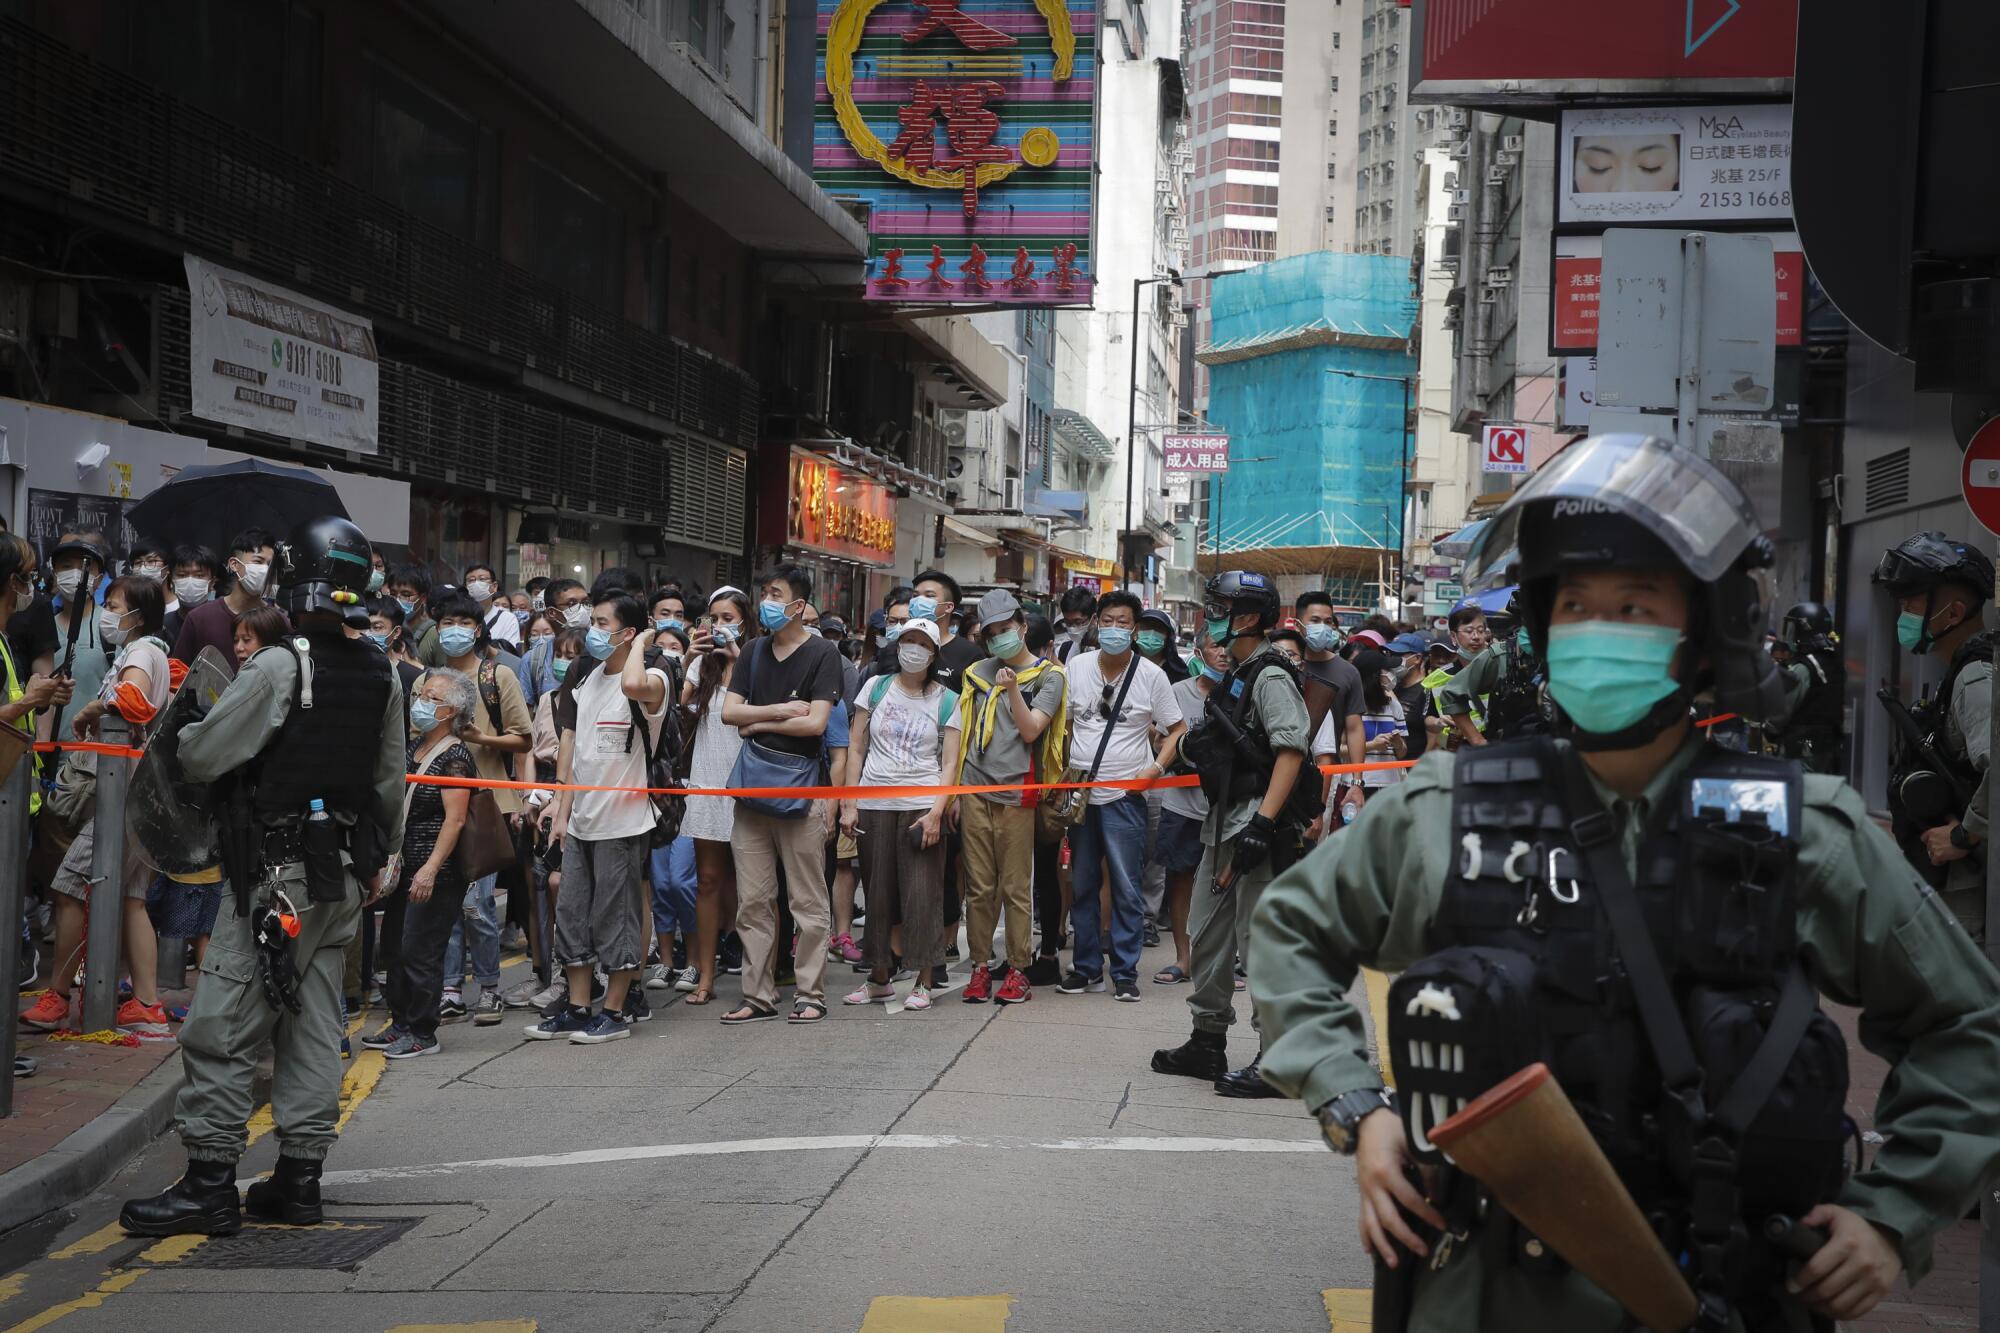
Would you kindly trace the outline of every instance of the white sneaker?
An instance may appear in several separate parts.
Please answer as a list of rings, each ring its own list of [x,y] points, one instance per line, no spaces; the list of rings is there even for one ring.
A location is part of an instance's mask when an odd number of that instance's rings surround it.
[[[690,965],[675,975],[672,988],[676,991],[686,993],[695,991],[699,988],[700,976],[698,968]]]
[[[904,1010],[926,1010],[933,1006],[928,987],[919,985],[914,987],[909,996],[904,1002],[903,1006]]]
[[[850,1005],[863,1005],[871,1003],[885,1003],[893,999],[896,993],[893,985],[877,985],[871,982],[865,982],[861,986],[843,998],[843,1003]]]
[[[644,985],[646,989],[659,991],[668,989],[672,986],[673,972],[670,965],[656,963],[647,965],[644,972]]]

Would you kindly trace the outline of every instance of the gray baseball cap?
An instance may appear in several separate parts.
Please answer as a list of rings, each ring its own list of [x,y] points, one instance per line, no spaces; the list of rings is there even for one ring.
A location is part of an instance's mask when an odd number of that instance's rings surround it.
[[[989,591],[980,598],[977,607],[978,627],[983,629],[991,625],[1012,620],[1021,612],[1021,606],[1015,595],[1005,589],[997,588]]]

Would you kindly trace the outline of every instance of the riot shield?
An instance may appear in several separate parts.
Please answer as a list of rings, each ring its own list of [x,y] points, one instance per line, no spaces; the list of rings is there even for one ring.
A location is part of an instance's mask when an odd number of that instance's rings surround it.
[[[207,713],[234,677],[217,649],[204,648],[167,704],[131,776],[127,800],[127,839],[147,865],[168,875],[185,875],[215,866],[219,861],[218,841],[209,786],[182,778],[176,758],[178,733],[182,727]]]

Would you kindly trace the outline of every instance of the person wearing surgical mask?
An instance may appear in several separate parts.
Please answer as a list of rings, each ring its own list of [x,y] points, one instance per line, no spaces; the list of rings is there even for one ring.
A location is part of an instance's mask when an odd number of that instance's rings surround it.
[[[255,608],[269,605],[276,543],[270,533],[260,528],[242,530],[231,540],[225,567],[228,580],[223,597],[184,608],[180,629],[173,642],[173,657],[191,665],[205,648],[214,647],[234,670],[233,648],[235,618]]]
[[[439,642],[437,628],[429,607],[433,584],[428,572],[421,564],[408,563],[394,567],[389,576],[385,590],[399,602],[405,614],[405,635],[413,655],[427,666],[443,666],[446,659]]]
[[[171,695],[169,662],[158,632],[164,612],[162,589],[158,583],[129,574],[108,586],[103,607],[90,609],[98,640],[116,653],[90,699],[81,702],[58,740],[96,741],[103,715],[114,710],[132,727],[130,744],[141,745]],[[119,1005],[115,1024],[144,1042],[173,1039],[157,990],[157,937],[146,912],[145,897],[153,876],[150,870],[128,857],[118,886],[123,898],[123,930],[133,994]],[[95,819],[78,831],[50,885],[56,919],[55,958],[79,957],[93,870]],[[70,998],[75,968],[64,964],[50,977],[48,989],[22,1018],[28,1026],[43,1030],[77,1026]],[[85,764],[94,767],[97,758],[80,756]]]
[[[1342,635],[1331,595],[1322,590],[1301,593],[1294,603],[1304,647],[1299,665],[1303,675],[1330,689],[1333,697],[1326,714],[1339,717],[1336,735],[1341,763],[1359,764],[1367,742],[1362,718],[1365,708],[1362,677],[1350,662],[1339,654]],[[1356,790],[1357,802],[1365,798],[1365,793]]]
[[[540,593],[544,602],[543,613],[547,616],[551,632],[570,627],[587,631],[591,613],[587,588],[572,578],[561,578],[545,582]],[[553,672],[551,650],[552,640],[545,637],[538,641],[531,636],[527,652],[520,657],[516,669],[527,703],[533,710],[542,696],[556,689],[560,682]]]
[[[161,635],[170,646],[176,642],[185,616],[197,606],[212,599],[220,560],[210,548],[195,544],[181,544],[174,547],[168,572],[167,607]]]
[[[943,641],[937,655],[938,680],[955,692],[961,687],[963,671],[986,657],[983,647],[971,637],[956,631],[962,593],[956,580],[941,571],[931,570],[919,574],[913,582],[912,617],[931,619],[940,626]],[[956,921],[956,895],[948,895],[946,919],[949,924]],[[947,877],[951,883],[957,882],[954,875]]]
[[[480,606],[484,628],[489,638],[518,654],[521,642],[520,625],[509,602],[501,593],[494,569],[486,563],[475,563],[467,566],[464,572],[464,592]]]
[[[1097,650],[1075,653],[1068,664],[1069,752],[1071,766],[1088,771],[1095,765],[1097,780],[1157,779],[1170,768],[1188,724],[1163,670],[1133,651],[1142,605],[1134,594],[1116,589],[1097,601]],[[1086,816],[1069,832],[1073,883],[1073,959],[1057,990],[1066,995],[1104,992],[1108,981],[1118,1001],[1139,1002],[1137,975],[1146,917],[1142,885],[1149,811],[1143,791],[1092,787]],[[1109,866],[1109,921],[1099,899]],[[1110,960],[1109,978],[1103,972],[1107,953]]]
[[[408,653],[403,633],[404,617],[400,606],[393,597],[383,595],[368,598],[366,605],[370,626],[363,636],[383,650],[398,674],[407,717],[409,705],[415,698],[417,685],[424,671],[423,666]]]
[[[489,659],[481,627],[487,612],[465,592],[443,593],[433,607],[439,643],[448,669],[476,682],[479,700],[457,734],[473,758],[480,778],[511,781],[513,758],[530,750],[533,720],[516,674]],[[445,1021],[457,1021],[471,1013],[477,1026],[497,1025],[503,1012],[499,989],[500,945],[495,873],[469,883],[466,890],[467,913],[462,928],[455,927],[444,957],[442,1015]],[[491,789],[496,806],[512,823],[522,811],[521,791],[506,786]],[[464,1000],[463,972],[468,961],[481,990],[476,1004],[469,1007]]]
[[[382,595],[386,589],[388,577],[388,565],[380,547],[371,545],[371,573],[366,591],[372,596]]]
[[[725,685],[741,652],[756,639],[751,598],[741,590],[725,584],[710,595],[705,616],[694,632],[681,700],[691,732],[690,785],[699,788],[726,788],[742,742],[736,728],[724,722]],[[737,873],[731,845],[736,810],[732,798],[690,795],[686,801],[681,832],[694,840],[697,888],[695,936],[690,951],[690,966],[696,970],[696,982],[685,1003],[704,1007],[715,999],[718,957],[741,958],[733,932],[737,910]]]
[[[35,674],[67,674],[76,687],[69,703],[55,718],[50,740],[64,737],[75,713],[95,696],[109,666],[111,650],[101,636],[98,618],[99,606],[93,594],[106,564],[98,534],[85,531],[65,531],[49,554],[48,595],[9,622],[9,633],[31,653]]]
[[[1063,592],[1059,606],[1060,620],[1055,626],[1057,634],[1055,655],[1058,662],[1066,663],[1075,652],[1096,646],[1093,637],[1098,601],[1096,592],[1084,587],[1074,586]]]

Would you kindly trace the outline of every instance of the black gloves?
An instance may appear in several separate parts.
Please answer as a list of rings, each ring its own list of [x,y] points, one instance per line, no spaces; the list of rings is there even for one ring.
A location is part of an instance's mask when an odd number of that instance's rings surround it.
[[[1232,880],[1257,869],[1266,862],[1278,840],[1278,830],[1274,822],[1260,813],[1253,815],[1248,825],[1234,840],[1234,848],[1231,863]]]

